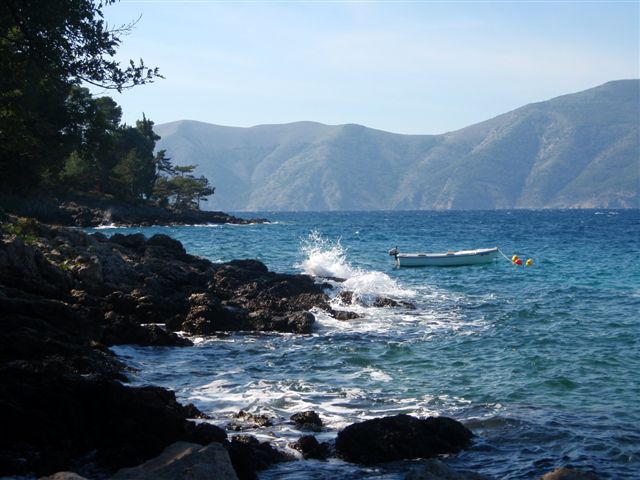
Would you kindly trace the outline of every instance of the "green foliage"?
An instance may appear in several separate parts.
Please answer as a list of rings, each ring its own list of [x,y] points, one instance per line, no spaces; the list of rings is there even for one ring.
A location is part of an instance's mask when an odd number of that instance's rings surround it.
[[[102,145],[105,139],[96,139],[91,135],[103,132],[109,128],[85,129],[88,119],[93,120],[95,127],[99,127],[100,114],[85,107],[101,109],[105,125],[119,123],[119,109],[114,108],[115,102],[106,100],[104,104],[89,102],[86,97],[74,98],[73,87],[83,82],[118,91],[152,81],[159,76],[157,69],[148,69],[142,61],[123,66],[113,59],[120,44],[120,37],[129,33],[133,24],[110,29],[103,18],[102,7],[115,1],[71,0],[59,0],[52,2],[37,0],[3,0],[0,4],[0,188],[6,191],[21,192],[26,188],[36,187],[45,178],[54,184],[68,156],[80,146],[90,149],[99,141]]]
[[[215,188],[210,186],[208,179],[203,176],[197,178],[191,174],[196,169],[196,165],[188,165],[184,166],[176,166],[172,168],[174,173],[172,177],[160,177],[156,183],[154,191],[154,196],[160,204],[165,205],[172,203],[175,208],[180,210],[199,209],[200,205],[200,201],[207,201],[206,197],[214,194]]]
[[[18,217],[15,221],[2,224],[2,231],[7,234],[18,236],[27,244],[34,244],[37,240],[39,230],[37,221],[32,218],[22,217]]]

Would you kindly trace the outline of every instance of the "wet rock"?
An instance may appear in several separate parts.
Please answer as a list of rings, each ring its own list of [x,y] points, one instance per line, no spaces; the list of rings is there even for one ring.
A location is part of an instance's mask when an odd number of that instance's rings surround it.
[[[304,459],[316,459],[323,460],[327,458],[329,454],[330,448],[327,443],[319,443],[313,435],[306,435],[301,437],[295,442],[289,445],[293,448],[301,452]]]
[[[136,467],[119,470],[111,479],[115,480],[143,480],[152,478],[158,480],[238,480],[237,476],[230,461],[228,453],[220,443],[212,443],[206,446],[184,442],[176,442],[168,447],[158,456]]]
[[[351,425],[339,432],[336,442],[336,451],[341,458],[354,463],[371,464],[403,459],[420,458],[428,458],[447,453],[456,453],[469,446],[473,434],[460,423],[447,417],[430,417],[426,419],[420,419],[407,415],[399,415],[369,420]]]
[[[295,424],[297,428],[315,431],[320,431],[323,425],[322,421],[318,414],[314,411],[304,411],[292,415],[290,418]]]
[[[343,321],[347,321],[359,318],[361,318],[361,315],[360,315],[355,312],[339,310],[335,310],[331,309],[328,313],[332,316],[337,320]]]
[[[0,476],[62,471],[92,451],[96,463],[107,471],[145,461],[171,443],[182,440],[204,443],[224,440],[225,432],[206,422],[191,422],[188,418],[202,418],[195,407],[179,405],[172,393],[162,389],[124,387],[120,382],[125,381],[124,366],[106,346],[118,344],[188,345],[192,344],[172,331],[182,329],[194,334],[212,334],[227,330],[310,332],[315,319],[308,310],[316,306],[326,307],[328,298],[310,276],[271,273],[262,262],[242,260],[219,265],[186,254],[180,243],[166,236],[116,235],[110,239],[101,234],[88,235],[81,231],[33,223],[30,228],[33,234],[28,243],[23,238],[0,233],[0,252],[0,406]],[[243,452],[256,468],[283,457],[267,444],[239,440],[231,442],[236,453]]]
[[[259,442],[255,437],[247,435],[239,435],[234,437],[227,445],[228,452],[235,470],[240,480],[253,480],[257,478],[256,472],[266,468],[275,463],[293,460],[291,456],[279,451],[273,447],[267,442]]]
[[[233,415],[234,421],[230,422],[226,425],[226,430],[237,431],[272,426],[271,418],[263,414],[254,414],[241,410],[239,412]]]
[[[340,292],[337,297],[340,302],[345,305],[349,305],[353,304],[353,297],[354,293],[351,291],[346,291],[346,290]]]
[[[410,302],[402,301],[397,301],[389,298],[383,297],[378,297],[374,300],[373,305],[375,307],[403,307],[408,309],[415,310],[416,306]]]
[[[561,467],[542,476],[540,480],[598,480],[598,476],[592,472],[587,472],[573,469],[566,467]]]

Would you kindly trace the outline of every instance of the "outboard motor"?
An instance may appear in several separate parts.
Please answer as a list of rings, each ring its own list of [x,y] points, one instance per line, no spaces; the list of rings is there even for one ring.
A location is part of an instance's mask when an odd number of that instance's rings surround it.
[[[396,247],[388,251],[388,254],[391,256],[398,257],[396,256],[400,253],[398,248],[396,245]]]

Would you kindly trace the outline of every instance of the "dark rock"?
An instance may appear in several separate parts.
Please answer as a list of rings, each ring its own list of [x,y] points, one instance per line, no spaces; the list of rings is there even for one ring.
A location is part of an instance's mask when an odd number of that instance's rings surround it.
[[[190,346],[194,344],[191,341],[185,338],[178,336],[176,333],[164,330],[162,327],[153,324],[147,325],[142,325],[129,316],[116,315],[112,312],[108,312],[104,319],[108,320],[103,332],[101,340],[105,345],[114,345],[133,344],[149,346]]]
[[[598,476],[594,473],[577,470],[565,467],[561,467],[542,476],[540,480],[598,480]]]
[[[254,414],[241,410],[238,413],[233,415],[233,419],[234,418],[253,425],[253,426],[262,427],[272,426],[271,418],[264,414]]]
[[[323,425],[322,421],[318,414],[314,411],[304,411],[292,415],[290,418],[295,424],[297,428],[301,429],[305,429],[315,431],[319,431]]]
[[[293,458],[273,448],[269,443],[265,442],[260,443],[255,437],[247,435],[237,435],[226,445],[234,468],[240,480],[252,480],[257,478],[256,472],[266,468],[275,463],[292,460]]]
[[[181,256],[186,255],[186,251],[183,246],[181,242],[163,234],[154,234],[146,243],[147,246],[154,246],[161,247],[167,252],[174,255]]]
[[[212,442],[224,442],[227,436],[224,430],[212,424],[205,422],[196,423],[192,422],[188,422],[186,428],[187,434],[185,438],[188,438],[192,442],[198,443],[202,445],[206,445]],[[191,418],[188,414],[187,416]]]
[[[88,235],[81,231],[29,222],[29,241],[4,233],[0,238],[0,419],[0,475],[47,474],[64,470],[93,452],[92,461],[107,471],[145,461],[171,443],[180,440],[206,443],[225,440],[225,432],[207,422],[191,422],[187,418],[204,417],[194,406],[181,406],[170,391],[150,387],[132,388],[123,386],[125,367],[106,346],[118,344],[166,345],[191,345],[172,331],[182,329],[194,334],[211,334],[228,330],[310,332],[315,318],[308,310],[316,306],[327,308],[328,298],[310,276],[271,273],[259,260],[242,260],[220,265],[184,253],[182,245],[166,236],[116,235],[110,239],[101,234]],[[266,444],[236,440],[232,449],[254,456],[253,466],[265,465],[283,456]]]
[[[398,301],[384,297],[378,297],[374,300],[373,305],[375,307],[403,307],[413,310],[417,309],[415,305],[409,302],[403,301]]]
[[[340,292],[337,297],[342,304],[349,305],[353,304],[353,292],[351,291],[346,291],[346,290]]]
[[[110,480],[144,480],[148,479],[163,480],[237,480],[237,476],[230,461],[228,453],[220,443],[212,443],[206,446],[184,442],[176,442],[168,447],[158,456],[138,466],[120,470]]]
[[[336,442],[336,451],[341,458],[354,463],[372,464],[403,459],[420,458],[428,458],[447,453],[456,453],[469,446],[473,434],[460,423],[447,417],[430,417],[426,419],[421,419],[401,414],[395,416],[375,419],[353,424],[339,432]]]
[[[316,459],[323,460],[328,457],[330,449],[328,443],[319,443],[313,435],[306,435],[301,437],[295,442],[290,445],[293,448],[301,452],[304,459]]]
[[[336,310],[331,309],[328,313],[338,320],[343,321],[353,320],[354,319],[361,318],[361,315],[360,315],[355,312],[348,311]]]
[[[146,237],[141,233],[125,235],[118,233],[111,236],[110,241],[131,249],[139,249],[146,245]]]

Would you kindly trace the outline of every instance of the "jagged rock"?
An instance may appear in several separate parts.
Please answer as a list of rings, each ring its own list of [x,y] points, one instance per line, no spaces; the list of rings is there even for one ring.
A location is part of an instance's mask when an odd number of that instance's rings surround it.
[[[151,246],[155,246],[160,247],[171,254],[179,256],[186,255],[186,251],[183,246],[181,242],[163,234],[154,234],[146,243],[147,247]]]
[[[328,311],[328,313],[333,316],[336,320],[345,321],[361,318],[361,315],[360,315],[355,312],[339,310],[334,310],[332,309]]]
[[[291,456],[279,451],[266,442],[259,442],[255,437],[248,435],[239,435],[232,438],[227,447],[234,468],[240,480],[253,480],[257,478],[256,471],[264,469],[275,463],[280,462],[294,460]]]
[[[565,467],[561,467],[542,476],[540,480],[598,480],[598,476],[592,472],[587,472],[573,469]]]
[[[349,305],[353,304],[353,298],[354,292],[345,290],[340,292],[337,297],[342,304]]]
[[[353,424],[340,431],[336,440],[336,451],[341,458],[354,463],[371,464],[403,459],[420,458],[428,458],[447,453],[456,453],[469,446],[473,434],[460,423],[447,417],[430,417],[426,419],[420,419],[407,415],[401,414],[395,416],[380,418]]]
[[[144,480],[152,478],[158,480],[234,480],[238,479],[225,448],[220,443],[212,443],[206,446],[184,442],[176,442],[168,447],[158,456],[138,466],[120,470],[110,480]]]
[[[316,459],[323,460],[327,458],[329,454],[330,448],[327,443],[319,443],[313,435],[306,435],[301,437],[295,442],[289,445],[293,448],[300,451],[305,459]]]
[[[375,307],[402,307],[414,310],[417,309],[415,305],[409,302],[403,301],[397,301],[389,298],[383,297],[378,297],[374,300],[373,305]]]
[[[290,418],[295,424],[297,428],[315,431],[320,431],[323,424],[321,419],[318,414],[314,411],[304,411],[292,415]]]
[[[241,410],[238,413],[233,415],[233,418],[252,424],[256,426],[261,427],[272,426],[271,418],[264,414],[254,414]]]
[[[122,385],[124,366],[107,347],[114,344],[187,345],[191,343],[172,332],[192,323],[191,333],[206,334],[224,330],[271,330],[293,332],[310,332],[315,318],[307,311],[315,306],[325,306],[328,298],[310,276],[271,273],[261,261],[243,260],[220,265],[186,254],[180,243],[166,236],[118,235],[112,237],[34,223],[28,240],[4,233],[0,238],[0,400],[0,475],[47,474],[64,470],[89,452],[95,452],[95,461],[106,471],[144,461],[179,439],[204,443],[224,440],[225,432],[206,422],[195,423],[186,419],[200,416],[195,408],[178,404],[173,393],[157,388],[130,388]],[[282,456],[267,445],[238,439],[231,443],[236,452],[244,452],[243,462],[261,466]],[[156,324],[167,323],[169,332]]]

